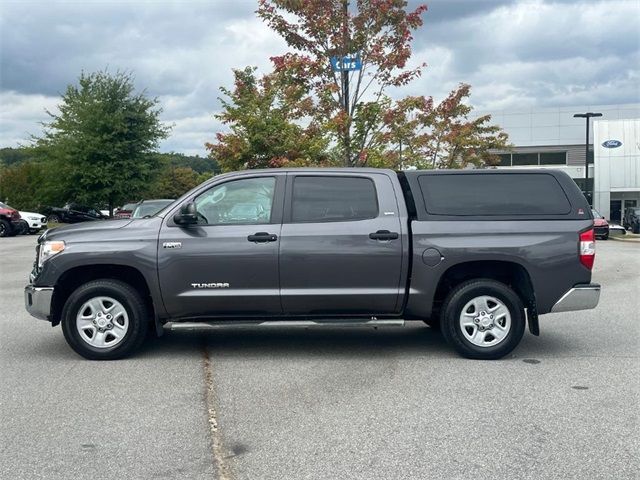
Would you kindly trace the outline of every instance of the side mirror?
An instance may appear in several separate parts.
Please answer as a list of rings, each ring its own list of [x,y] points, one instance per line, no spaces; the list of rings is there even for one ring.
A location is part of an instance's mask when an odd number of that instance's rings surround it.
[[[175,214],[173,218],[174,222],[178,225],[184,226],[196,224],[197,222],[197,214],[195,205],[192,201],[181,206],[180,213]]]

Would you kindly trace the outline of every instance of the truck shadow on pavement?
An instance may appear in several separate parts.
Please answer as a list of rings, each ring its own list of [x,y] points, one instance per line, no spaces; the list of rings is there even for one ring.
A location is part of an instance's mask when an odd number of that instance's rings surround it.
[[[241,357],[251,355],[263,355],[271,357],[306,358],[313,356],[322,356],[360,358],[372,358],[393,354],[447,357],[456,355],[446,343],[440,332],[423,325],[394,328],[360,328],[342,327],[312,328],[308,329],[293,327],[247,328],[231,327],[217,330],[203,331],[179,331],[165,332],[164,337],[146,342],[139,354],[146,356],[166,355],[171,352],[191,350],[200,352],[204,346],[212,356]]]
[[[160,338],[148,338],[139,351],[133,354],[129,359],[143,361],[162,358],[181,357],[192,355],[201,356],[204,348],[213,357],[237,358],[263,356],[270,359],[285,358],[311,358],[326,357],[364,359],[378,359],[385,356],[424,357],[435,359],[461,358],[445,341],[441,333],[422,324],[415,322],[399,328],[314,328],[306,329],[293,327],[247,328],[230,327],[212,331],[168,331]],[[534,357],[539,358],[578,356],[583,352],[579,345],[572,342],[565,336],[546,335],[540,339],[526,333],[521,343],[505,360]],[[20,349],[21,354],[30,356],[45,357],[49,360],[82,359],[69,348],[61,335],[41,336],[33,348]]]

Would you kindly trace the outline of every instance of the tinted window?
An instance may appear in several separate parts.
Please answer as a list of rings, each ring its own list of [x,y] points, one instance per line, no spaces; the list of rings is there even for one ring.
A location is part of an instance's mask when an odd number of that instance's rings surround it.
[[[497,156],[500,158],[499,166],[511,166],[511,154],[501,154]]]
[[[514,153],[512,157],[513,165],[517,166],[538,165],[538,153]]]
[[[509,215],[561,215],[569,213],[571,209],[569,202],[560,185],[553,176],[545,174],[459,174],[455,175],[424,175],[418,178],[427,212],[436,215],[467,215],[486,216]]]
[[[545,153],[540,153],[540,165],[566,165],[566,152],[547,152]]]
[[[363,220],[377,217],[378,213],[377,197],[374,184],[371,179],[359,177],[307,176],[297,176],[293,183],[292,216],[292,222],[322,222]]]
[[[274,177],[260,177],[232,181],[217,185],[196,197],[194,201],[198,215],[198,224],[262,224],[270,222],[276,181]]]

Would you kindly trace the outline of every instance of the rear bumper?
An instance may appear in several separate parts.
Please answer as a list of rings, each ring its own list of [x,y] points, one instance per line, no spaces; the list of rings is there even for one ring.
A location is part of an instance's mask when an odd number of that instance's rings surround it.
[[[554,305],[551,310],[551,313],[582,310],[593,309],[598,305],[601,288],[599,284],[578,284],[566,292]]]
[[[38,319],[49,321],[51,312],[51,305],[54,288],[52,287],[36,287],[32,285],[26,286],[24,291],[25,299],[25,306],[28,313]]]

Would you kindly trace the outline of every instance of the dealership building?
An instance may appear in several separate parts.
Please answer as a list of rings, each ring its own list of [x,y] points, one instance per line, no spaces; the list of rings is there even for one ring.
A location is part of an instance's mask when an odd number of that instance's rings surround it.
[[[597,112],[603,115],[591,120],[588,182],[586,191],[593,193],[593,205],[603,216],[619,224],[626,208],[640,205],[640,103],[617,105],[586,105],[573,107],[486,111],[473,112],[477,116],[489,114],[493,117],[491,123],[501,126],[508,134],[513,148],[508,151],[497,152],[501,159],[499,168],[528,168],[535,167],[560,169],[569,174],[585,192],[585,118],[573,118],[574,113]]]

